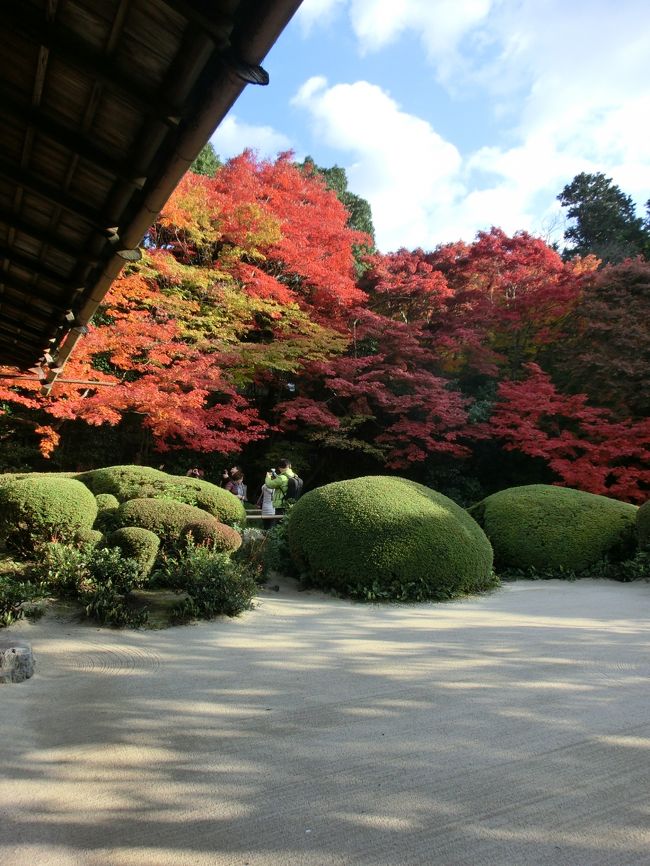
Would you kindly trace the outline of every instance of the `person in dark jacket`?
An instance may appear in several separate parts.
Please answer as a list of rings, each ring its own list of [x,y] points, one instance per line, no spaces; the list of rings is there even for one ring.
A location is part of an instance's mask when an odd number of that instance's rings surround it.
[[[239,498],[242,503],[246,501],[247,495],[247,489],[244,480],[244,476],[242,472],[238,470],[231,472],[230,479],[225,485],[225,489],[227,490]]]

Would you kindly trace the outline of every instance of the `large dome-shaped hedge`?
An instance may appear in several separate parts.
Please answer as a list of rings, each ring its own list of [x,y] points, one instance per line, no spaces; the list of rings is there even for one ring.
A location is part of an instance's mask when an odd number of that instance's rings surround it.
[[[601,496],[568,488],[544,485],[530,485],[506,489],[491,495],[468,510],[484,529],[494,548],[495,558],[498,567],[549,569],[558,568],[579,572],[604,558],[619,559],[630,553],[635,545],[636,506]]]
[[[57,474],[50,476],[41,474],[4,481],[0,486],[0,538],[4,538],[11,547],[28,552],[36,545],[56,539],[62,541],[73,541],[78,530],[90,530],[98,513],[95,498],[88,488],[78,481]]]
[[[246,518],[245,510],[239,499],[228,491],[206,481],[184,476],[176,476],[148,467],[131,465],[107,467],[80,473],[77,477],[96,494],[113,494],[121,503],[131,499],[154,498],[161,497],[193,505],[218,518],[219,522],[231,525],[244,523]]]
[[[288,537],[292,555],[314,583],[324,588],[331,588],[353,597],[404,600],[440,599],[487,588],[493,584],[491,546],[481,528],[463,509],[442,494],[405,479],[379,476],[368,476],[320,487],[304,495],[292,509],[288,517]]]

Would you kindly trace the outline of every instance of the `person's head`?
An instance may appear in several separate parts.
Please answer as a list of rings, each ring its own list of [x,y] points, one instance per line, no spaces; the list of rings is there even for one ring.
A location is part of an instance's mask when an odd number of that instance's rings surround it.
[[[236,469],[232,470],[231,471],[230,479],[236,483],[242,482],[244,477],[243,474],[240,470]]]
[[[231,477],[236,473],[241,473],[241,469],[239,466],[235,465],[230,469],[230,473]]]
[[[284,458],[279,460],[277,469],[278,473],[282,473],[291,468],[291,464],[289,460]]]

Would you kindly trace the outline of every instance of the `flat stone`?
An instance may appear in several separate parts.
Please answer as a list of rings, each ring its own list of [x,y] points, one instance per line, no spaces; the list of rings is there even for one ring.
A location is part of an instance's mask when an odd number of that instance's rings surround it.
[[[34,672],[35,664],[31,644],[22,639],[0,637],[0,684],[21,682],[31,677]]]

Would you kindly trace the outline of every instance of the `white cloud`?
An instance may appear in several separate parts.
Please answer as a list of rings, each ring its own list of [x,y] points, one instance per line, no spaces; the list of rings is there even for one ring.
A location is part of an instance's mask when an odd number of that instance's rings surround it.
[[[408,31],[413,31],[419,36],[429,56],[436,64],[441,77],[446,79],[448,71],[462,61],[457,49],[464,36],[486,18],[496,0],[402,0],[398,2],[391,0],[350,0],[349,7],[350,20],[362,52],[377,51],[394,41]]]
[[[465,190],[460,184],[461,157],[457,149],[438,135],[427,121],[402,111],[392,98],[377,86],[364,81],[328,87],[325,78],[317,77],[305,82],[294,98],[293,104],[309,112],[313,120],[315,134],[331,147],[349,152],[352,162],[347,167],[350,188],[371,202],[379,248],[391,248],[398,237],[398,244],[408,246],[431,246],[435,238],[431,228]]]
[[[246,149],[251,149],[255,151],[263,158],[275,158],[278,153],[291,149],[290,139],[282,133],[266,125],[257,126],[240,121],[234,114],[230,114],[222,122],[212,137],[211,141],[218,155],[224,159],[237,155]]]
[[[345,7],[347,0],[304,0],[296,13],[296,18],[304,34],[309,34],[314,27],[330,23],[335,18],[337,13],[340,9]]]
[[[555,194],[580,171],[603,171],[641,204],[650,192],[650,92],[647,73],[650,21],[645,0],[595,0],[570,4],[563,0],[401,0],[346,0],[347,13],[361,53],[378,51],[396,40],[416,39],[425,47],[427,60],[437,78],[453,95],[482,94],[500,121],[505,144],[480,146],[462,157],[452,142],[443,140],[428,121],[403,112],[387,92],[365,81],[328,87],[322,77],[305,83],[294,102],[309,113],[318,135],[345,153],[351,189],[371,201],[380,247],[425,245],[463,236],[469,240],[478,229],[497,224],[510,231],[520,228],[542,233],[559,212]],[[343,0],[304,0],[305,15],[320,3],[341,14]]]

